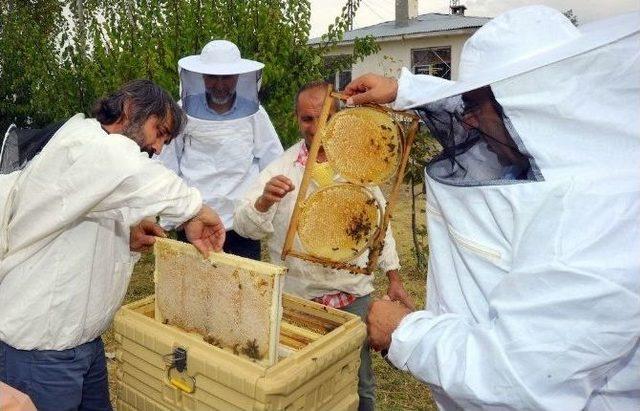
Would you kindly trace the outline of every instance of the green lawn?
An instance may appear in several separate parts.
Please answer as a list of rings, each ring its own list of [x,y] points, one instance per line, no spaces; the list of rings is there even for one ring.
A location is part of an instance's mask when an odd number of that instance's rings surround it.
[[[382,410],[435,410],[436,408],[430,397],[430,392],[424,384],[418,382],[409,375],[396,370],[386,363],[378,354],[373,353],[373,363],[377,381],[377,407]],[[425,273],[417,270],[413,249],[411,230],[411,206],[408,186],[404,186],[393,216],[392,224],[403,268],[401,272],[407,289],[414,299],[419,307],[424,306],[425,288]],[[144,256],[135,268],[125,299],[125,303],[138,300],[153,293],[153,260],[150,254]],[[376,289],[375,296],[382,296],[386,290],[386,276],[378,275],[375,281]],[[114,345],[113,332],[110,328],[103,337],[105,341],[107,352],[114,352]],[[108,362],[112,399],[115,394],[115,387],[113,381],[115,373],[113,361]]]

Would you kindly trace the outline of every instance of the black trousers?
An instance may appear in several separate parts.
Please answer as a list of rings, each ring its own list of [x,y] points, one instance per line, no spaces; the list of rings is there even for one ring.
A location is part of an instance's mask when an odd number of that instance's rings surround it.
[[[223,250],[224,252],[240,256],[256,260],[260,260],[260,241],[246,238],[241,236],[231,229],[226,234],[225,242],[223,246]],[[184,231],[177,231],[178,240],[185,242],[188,242]]]

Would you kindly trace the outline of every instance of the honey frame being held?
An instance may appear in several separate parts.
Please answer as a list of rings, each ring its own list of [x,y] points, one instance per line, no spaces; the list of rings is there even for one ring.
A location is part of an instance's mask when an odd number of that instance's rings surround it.
[[[294,249],[294,240],[297,234],[301,211],[308,192],[313,170],[322,142],[322,136],[328,121],[331,105],[335,104],[335,100],[346,100],[346,96],[333,92],[333,86],[328,86],[327,95],[324,101],[321,113],[318,119],[316,136],[311,145],[305,169],[298,193],[281,255],[282,261],[290,256],[337,269],[343,269],[355,274],[371,274],[375,269],[384,244],[384,240],[386,233],[405,173],[410,151],[418,129],[419,119],[417,115],[407,112],[393,110],[383,106],[370,104],[359,107],[368,107],[388,114],[400,130],[401,150],[399,166],[395,174],[391,179],[391,188],[386,199],[387,203],[383,214],[382,221],[365,250],[369,250],[368,260],[366,266],[362,267],[350,262],[341,262],[315,256],[303,250]]]

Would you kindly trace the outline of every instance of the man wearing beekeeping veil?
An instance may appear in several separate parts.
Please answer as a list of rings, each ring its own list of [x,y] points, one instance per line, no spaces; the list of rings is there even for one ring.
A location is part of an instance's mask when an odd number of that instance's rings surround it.
[[[166,166],[172,169],[189,184],[199,189],[207,205],[214,205],[226,227],[232,228],[234,205],[257,176],[259,172],[284,151],[267,113],[257,100],[263,63],[241,58],[240,51],[234,43],[224,40],[215,40],[208,43],[202,50],[201,54],[184,57],[178,61],[179,67],[182,105],[189,118],[184,133],[174,140],[163,152],[160,158]],[[259,242],[242,237],[231,230],[226,235],[224,251],[259,260],[260,252]]]
[[[371,346],[387,352],[389,361],[429,385],[440,409],[587,410],[640,410],[640,227],[637,220],[640,213],[640,85],[639,12],[576,28],[560,12],[539,5],[508,11],[485,25],[467,41],[462,52],[459,78],[456,82],[403,72],[398,81],[368,74],[353,81],[346,89],[352,104],[393,102],[396,109],[417,109],[444,150],[426,168],[427,212],[430,252],[426,310],[413,312],[392,301],[373,302],[368,319]]]

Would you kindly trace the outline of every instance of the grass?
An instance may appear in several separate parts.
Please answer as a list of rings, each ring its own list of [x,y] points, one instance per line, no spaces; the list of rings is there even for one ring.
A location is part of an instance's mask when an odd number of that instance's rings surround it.
[[[406,373],[394,369],[376,353],[373,353],[373,365],[377,383],[377,408],[383,410],[437,410],[427,387]],[[419,308],[424,306],[426,274],[417,268],[413,248],[411,226],[411,208],[409,186],[403,186],[393,217],[392,224],[402,267],[401,273],[406,288],[413,298]],[[129,303],[154,293],[153,276],[153,257],[149,254],[143,256],[135,268],[124,302]],[[385,274],[378,274],[375,280],[376,291],[374,296],[381,297],[386,292],[387,282]],[[113,336],[113,330],[109,329],[103,336],[107,352],[113,352],[115,348],[115,342]],[[108,361],[109,378],[112,400],[115,394],[115,366],[113,361]]]

